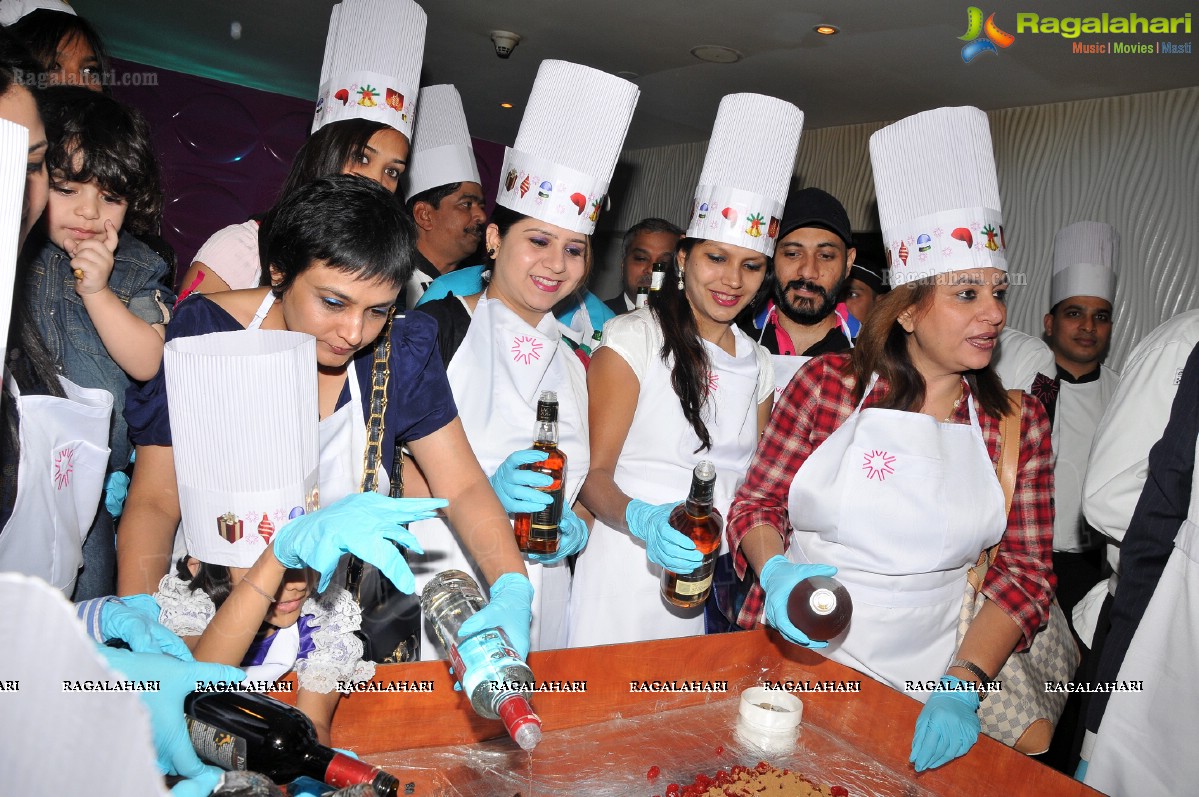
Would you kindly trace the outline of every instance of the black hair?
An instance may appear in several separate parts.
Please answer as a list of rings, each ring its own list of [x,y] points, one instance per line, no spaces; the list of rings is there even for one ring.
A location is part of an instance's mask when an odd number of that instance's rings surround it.
[[[388,129],[388,125],[368,119],[356,118],[326,124],[310,136],[297,153],[279,194],[280,199],[293,193],[296,188],[318,178],[342,174],[350,163],[362,157],[371,138],[379,131]]]
[[[299,275],[317,262],[367,281],[379,281],[401,286],[415,269],[415,226],[395,195],[374,181],[361,176],[340,174],[313,180],[285,196],[268,212],[259,229],[260,257],[264,275],[272,265],[279,273],[279,281],[272,286],[276,296],[282,297]]]
[[[134,235],[155,235],[160,227],[163,200],[158,163],[151,140],[149,126],[139,112],[106,96],[87,89],[73,86],[56,86],[45,90],[42,110],[49,142],[47,160],[51,181],[97,182],[102,189],[125,200],[127,207],[123,228]]]
[[[679,275],[677,259],[669,265],[660,289],[650,294],[648,305],[662,329],[664,340],[660,355],[664,363],[674,362],[671,372],[671,384],[681,403],[684,416],[701,441],[695,453],[712,448],[711,436],[702,418],[702,409],[708,397],[708,374],[711,364],[684,290],[678,287]],[[700,239],[684,238],[679,245],[679,250],[687,257]]]
[[[26,47],[33,58],[41,67],[38,71],[43,73],[54,71],[60,44],[73,38],[81,38],[95,54],[100,70],[100,83],[105,93],[109,92],[111,65],[109,56],[101,38],[93,26],[81,17],[64,12],[45,9],[38,9],[26,15],[6,29]]]
[[[638,235],[642,233],[668,233],[680,237],[684,235],[685,231],[676,225],[661,218],[652,217],[641,220],[626,231],[622,239],[622,257],[627,257],[633,240]]]
[[[228,567],[209,563],[200,562],[194,575],[190,569],[188,556],[183,556],[177,561],[176,570],[178,578],[185,582],[191,591],[202,590],[211,598],[216,608],[219,608],[232,592],[233,586]]]
[[[410,197],[405,204],[407,211],[411,214],[417,202],[423,202],[429,204],[435,209],[440,209],[440,203],[447,197],[459,190],[463,182],[456,182],[428,189]]]

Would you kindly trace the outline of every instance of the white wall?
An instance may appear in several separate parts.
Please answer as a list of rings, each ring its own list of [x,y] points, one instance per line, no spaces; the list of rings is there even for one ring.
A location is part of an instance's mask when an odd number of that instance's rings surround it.
[[[1012,289],[1008,324],[1037,335],[1047,306],[1054,233],[1060,228],[1081,219],[1110,222],[1120,233],[1113,347],[1107,363],[1117,368],[1139,338],[1174,313],[1199,307],[1199,86],[1187,89],[1086,101],[1005,109],[989,113],[1012,272],[1025,274],[1026,283]],[[660,216],[685,226],[707,142],[628,151],[622,156],[612,188],[613,211],[602,222],[595,242],[601,259],[591,284],[605,298],[618,292],[619,234],[644,216]],[[797,185],[822,187],[844,202],[856,230],[878,229],[867,141],[885,122],[804,131],[796,167]]]

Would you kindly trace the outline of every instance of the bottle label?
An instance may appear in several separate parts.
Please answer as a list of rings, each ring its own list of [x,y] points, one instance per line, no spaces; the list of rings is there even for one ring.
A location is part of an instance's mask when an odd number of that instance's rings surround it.
[[[229,771],[242,771],[246,769],[247,753],[247,745],[245,739],[188,716],[187,723],[192,744],[198,756],[206,762]]]
[[[653,271],[651,274],[651,283],[650,290],[655,292],[660,290],[664,282],[665,276],[665,271]]]
[[[809,605],[813,612],[819,615],[824,616],[828,615],[834,611],[837,605],[837,600],[835,594],[830,590],[826,588],[821,588],[814,591],[809,598]]]
[[[674,588],[675,593],[681,596],[689,596],[701,594],[710,587],[713,579],[716,560],[716,554],[705,555],[699,567],[693,573],[685,575],[676,574],[676,580]]]
[[[522,660],[498,629],[488,629],[459,642],[451,648],[450,654],[456,676],[460,680],[465,695],[473,696],[476,690],[489,681],[503,681],[505,669],[513,664],[523,666]]]
[[[645,306],[648,300],[648,293],[639,291],[635,296],[634,305],[635,303],[635,309],[639,309]]]
[[[561,522],[563,502],[563,489],[551,493],[553,499],[552,503],[540,511],[531,514],[529,538],[537,540],[554,540],[558,538],[559,528]]]

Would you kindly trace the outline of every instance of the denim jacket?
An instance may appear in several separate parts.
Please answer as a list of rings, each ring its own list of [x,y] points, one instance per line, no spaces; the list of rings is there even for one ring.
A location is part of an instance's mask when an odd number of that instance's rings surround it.
[[[36,326],[62,374],[80,386],[108,390],[114,396],[114,414],[110,436],[110,470],[121,470],[128,464],[131,450],[124,414],[124,395],[132,381],[108,353],[75,288],[75,280],[68,255],[54,243],[46,239],[29,265],[27,295]],[[121,231],[108,286],[135,315],[151,324],[168,323],[175,299],[168,267],[160,256],[131,234]]]

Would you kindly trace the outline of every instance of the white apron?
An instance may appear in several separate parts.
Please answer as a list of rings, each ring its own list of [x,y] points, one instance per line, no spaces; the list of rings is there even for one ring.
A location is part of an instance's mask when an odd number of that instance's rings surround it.
[[[703,415],[713,444],[710,451],[695,453],[698,442],[670,382],[670,366],[662,362],[656,346],[640,385],[636,411],[614,473],[617,486],[632,498],[655,504],[684,501],[689,491],[693,468],[702,458],[714,462],[717,472],[713,506],[725,516],[757,446],[757,412],[758,358],[751,340],[734,326],[735,357],[705,340],[705,347],[713,369],[710,377],[711,395]],[[659,593],[662,568],[647,560],[645,542],[596,521],[587,548],[576,562],[574,586],[571,597],[569,647],[579,647],[699,635],[705,630],[703,606],[684,610],[666,602]],[[728,553],[727,541],[722,534],[720,553]]]
[[[11,517],[0,535],[0,571],[13,571],[40,577],[70,597],[82,562],[82,546],[100,505],[110,450],[108,444],[113,398],[107,390],[82,388],[59,376],[65,396],[22,396],[14,377],[6,373],[5,384],[17,404],[19,415],[19,452],[17,493]]]
[[[559,447],[567,457],[564,503],[567,507],[575,501],[589,467],[586,378],[582,363],[562,339],[558,321],[548,312],[534,329],[498,300],[489,299],[485,292],[474,310],[467,332],[446,371],[465,433],[484,472],[492,475],[511,452],[531,447],[536,429],[536,409],[541,390],[555,390],[558,397]],[[549,566],[525,561],[534,592],[530,638],[532,651],[564,647],[571,576],[566,561]],[[461,545],[456,534],[445,521],[439,518],[411,524],[426,554],[413,560],[418,593],[435,574],[452,567],[472,574],[486,588],[482,573]],[[421,659],[439,659],[440,646],[427,631]]]
[[[1103,368],[1099,379],[1082,384],[1072,384],[1063,380],[1060,384],[1052,433],[1053,448],[1055,456],[1054,477],[1055,481],[1054,498],[1055,513],[1053,547],[1055,551],[1077,552],[1083,550],[1081,537],[1083,484],[1091,447],[1098,425],[1115,389],[1117,378],[1114,372]]]
[[[955,637],[967,571],[983,549],[998,543],[1005,529],[1004,496],[982,436],[973,399],[969,399],[970,425],[943,423],[921,413],[858,406],[845,422],[814,450],[795,475],[789,491],[789,516],[793,529],[787,557],[793,562],[830,564],[838,568],[837,576],[852,596],[854,613],[847,633],[820,651],[825,655],[902,691],[906,680],[938,680],[955,651]],[[913,698],[926,701],[928,693],[912,693]],[[862,402],[875,385],[872,378]]]
[[[1193,795],[1199,780],[1199,759],[1193,753],[1199,730],[1194,708],[1199,702],[1199,682],[1195,678],[1195,662],[1199,660],[1199,468],[1193,474],[1187,517],[1176,535],[1174,548],[1128,648],[1117,678],[1121,681],[1143,680],[1143,692],[1112,692],[1091,755],[1085,783],[1109,795]]]
[[[800,355],[771,355],[774,368],[775,381],[774,406],[777,407],[782,393],[802,365],[811,360],[812,356]],[[847,324],[841,317],[837,315],[838,325],[849,342],[851,350],[854,346],[853,339]],[[766,330],[765,322],[759,334],[758,342],[761,343]],[[774,323],[777,324],[777,315],[774,315]]]

